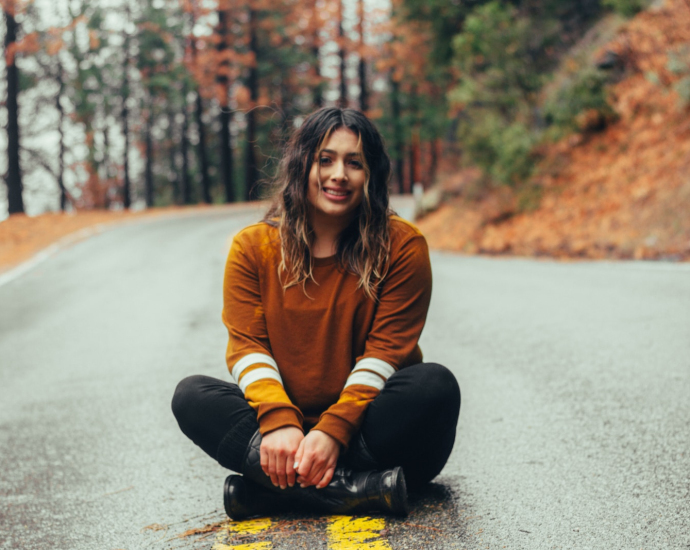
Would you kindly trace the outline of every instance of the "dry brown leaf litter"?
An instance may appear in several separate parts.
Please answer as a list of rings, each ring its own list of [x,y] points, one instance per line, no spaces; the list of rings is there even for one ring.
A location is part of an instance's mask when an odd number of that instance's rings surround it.
[[[80,211],[73,213],[46,213],[38,216],[14,215],[0,222],[0,274],[23,262],[62,239],[76,234],[85,229],[104,227],[136,220],[152,218],[168,215],[183,215],[187,213],[237,208],[242,206],[238,205],[174,207],[157,208],[135,212],[98,210]]]

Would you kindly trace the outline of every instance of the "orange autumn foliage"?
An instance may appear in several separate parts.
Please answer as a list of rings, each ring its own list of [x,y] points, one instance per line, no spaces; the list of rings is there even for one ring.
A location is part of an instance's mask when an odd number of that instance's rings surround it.
[[[393,17],[383,22],[375,32],[389,34],[392,38],[385,45],[376,62],[377,71],[391,71],[391,76],[393,80],[401,84],[403,90],[407,92],[410,88],[415,87],[417,94],[428,94],[432,92],[433,83],[431,79],[427,78],[427,71],[429,67],[429,58],[433,45],[434,37],[428,22],[409,20],[398,17]],[[400,10],[401,0],[394,0],[393,4]]]
[[[565,257],[659,259],[690,260],[690,107],[683,106],[678,95],[668,87],[680,78],[667,70],[668,53],[690,43],[690,4],[684,0],[668,0],[663,6],[641,13],[628,23],[608,48],[619,53],[633,64],[633,73],[612,87],[610,100],[619,118],[602,132],[591,134],[576,134],[544,149],[545,156],[531,182],[521,191],[499,190],[479,199],[457,198],[418,223],[434,247],[475,253]],[[520,195],[531,190],[543,194],[539,206],[531,212],[519,212]],[[471,178],[459,184],[465,191],[472,188]],[[661,84],[650,82],[649,72],[655,72]]]

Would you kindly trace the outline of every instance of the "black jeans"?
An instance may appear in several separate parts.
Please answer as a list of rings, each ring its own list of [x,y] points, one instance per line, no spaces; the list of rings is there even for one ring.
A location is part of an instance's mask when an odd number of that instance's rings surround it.
[[[460,408],[460,390],[454,375],[444,366],[432,363],[422,363],[400,370],[392,375],[381,392],[368,407],[361,428],[363,438],[372,455],[384,469],[402,465],[409,487],[417,487],[433,479],[444,467],[453,447]],[[173,412],[181,429],[191,440],[222,465],[236,471],[241,470],[242,458],[250,438],[258,428],[255,411],[249,406],[238,386],[221,380],[201,375],[184,378],[177,386],[172,403]]]

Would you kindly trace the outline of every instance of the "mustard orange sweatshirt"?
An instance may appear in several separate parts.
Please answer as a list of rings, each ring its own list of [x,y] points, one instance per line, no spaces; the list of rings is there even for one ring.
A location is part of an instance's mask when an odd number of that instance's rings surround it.
[[[391,256],[388,273],[378,290],[379,301],[375,302],[357,287],[358,277],[340,267],[334,257],[313,259],[314,281],[307,281],[305,295],[302,286],[282,287],[278,270],[281,258],[278,228],[265,223],[249,226],[235,236],[227,259],[224,281],[224,306],[222,318],[230,334],[226,357],[229,370],[257,414],[262,434],[287,426],[321,430],[346,446],[360,425],[367,406],[380,392],[388,378],[397,370],[423,361],[418,342],[425,322],[430,299],[432,278],[427,245],[423,235],[411,224],[393,215],[391,219]]]

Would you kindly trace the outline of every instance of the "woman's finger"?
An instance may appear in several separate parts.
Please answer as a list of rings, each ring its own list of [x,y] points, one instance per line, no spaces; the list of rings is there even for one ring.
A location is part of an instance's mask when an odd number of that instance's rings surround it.
[[[311,485],[317,485],[322,479],[326,471],[326,466],[323,464],[319,464],[318,468],[312,468],[312,473],[308,483]]]
[[[327,468],[322,478],[316,486],[317,489],[321,489],[327,486],[332,480],[335,468],[335,465]]]
[[[295,455],[288,455],[286,463],[286,475],[287,483],[289,487],[294,487],[296,475],[294,465],[296,461],[295,459]]]
[[[305,438],[303,438],[300,443],[295,454],[293,467],[295,471],[297,471],[302,458],[304,452],[304,448]]]
[[[308,486],[310,477],[311,477],[311,472],[313,468],[313,454],[307,451],[305,451],[302,457],[297,470],[299,474],[303,479],[303,481],[300,485],[304,487]]]
[[[304,453],[304,449],[306,438],[304,438],[300,443],[297,450],[295,454],[294,468],[296,476],[296,482],[300,485],[306,481],[300,473],[299,474],[299,469],[302,462],[302,458]]]
[[[269,453],[263,443],[260,447],[260,463],[263,471],[268,477],[269,473]]]
[[[276,472],[278,483],[281,489],[285,489],[287,486],[286,467],[286,463],[289,459],[289,457],[286,453],[282,452],[278,452],[276,455]]]
[[[274,486],[278,486],[278,478],[276,474],[276,453],[272,450],[269,454],[269,470],[268,475],[269,475]]]
[[[313,462],[311,470],[308,481],[310,485],[317,485],[322,479],[327,470],[330,465],[330,462],[327,457],[323,456],[320,452],[320,454],[316,456]]]

